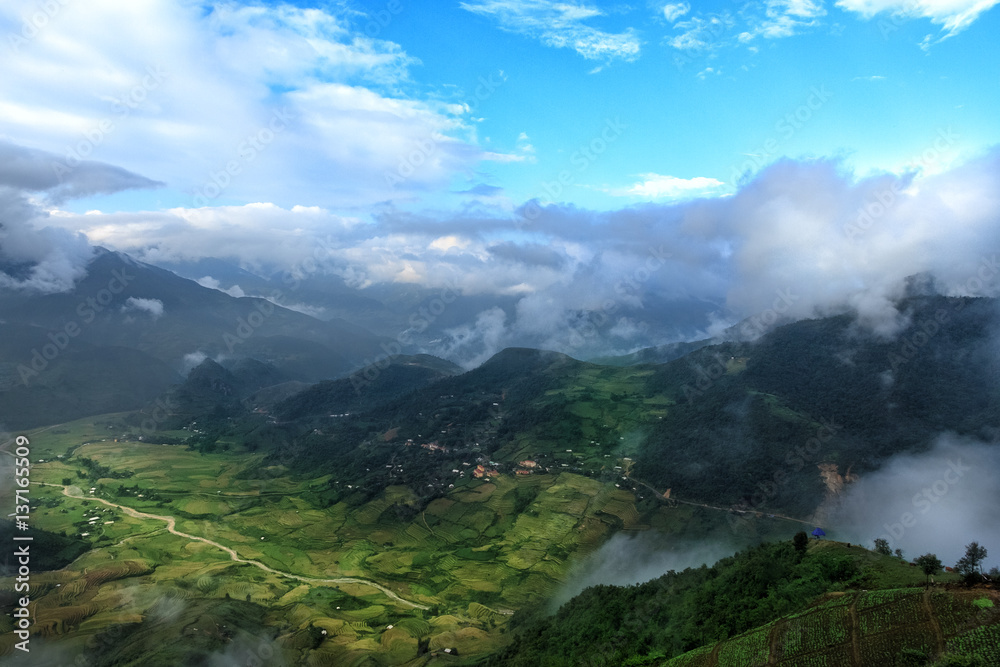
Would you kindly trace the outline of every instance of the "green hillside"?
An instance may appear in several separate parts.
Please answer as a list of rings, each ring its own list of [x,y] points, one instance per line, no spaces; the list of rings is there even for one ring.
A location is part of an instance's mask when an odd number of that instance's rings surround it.
[[[924,589],[924,574],[910,564],[854,546],[831,542],[815,542],[801,554],[788,542],[760,545],[705,567],[669,573],[657,579],[631,587],[599,586],[589,588],[550,616],[522,614],[512,619],[513,641],[487,663],[496,666],[645,665],[664,667],[763,667],[770,664],[809,667],[924,666],[946,653],[981,658],[983,667],[997,664],[1000,648],[1000,597],[995,590],[963,588],[954,574],[938,578],[938,585]]]

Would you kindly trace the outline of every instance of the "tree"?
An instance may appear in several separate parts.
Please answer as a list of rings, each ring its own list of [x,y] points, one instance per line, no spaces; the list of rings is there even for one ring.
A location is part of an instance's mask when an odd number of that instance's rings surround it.
[[[942,568],[942,564],[939,558],[935,554],[927,553],[915,559],[916,564],[919,566],[927,578],[924,584],[929,583],[930,577],[939,573]]]
[[[901,549],[897,548],[894,553],[896,557],[902,560],[905,560],[903,553]]]
[[[956,564],[955,569],[965,580],[968,585],[982,579],[982,564],[987,556],[987,549],[974,541],[966,546],[966,553]]]
[[[883,538],[876,538],[874,541],[874,551],[880,554],[889,556],[893,554],[890,548],[887,540]]]
[[[793,540],[793,545],[796,551],[800,554],[805,554],[809,541],[808,534],[802,530],[794,535]]]

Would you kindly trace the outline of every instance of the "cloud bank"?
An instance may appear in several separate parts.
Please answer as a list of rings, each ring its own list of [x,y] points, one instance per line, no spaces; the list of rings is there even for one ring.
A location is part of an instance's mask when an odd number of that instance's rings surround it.
[[[987,296],[998,294],[995,248],[1000,247],[1000,148],[946,171],[928,175],[919,173],[854,175],[837,160],[781,160],[764,169],[731,196],[645,204],[604,212],[531,202],[517,210],[486,204],[471,210],[417,214],[386,207],[368,219],[340,215],[319,207],[284,208],[268,204],[116,214],[62,215],[49,219],[69,233],[84,232],[92,243],[122,250],[151,263],[226,257],[260,276],[283,270],[295,275],[334,276],[358,291],[411,287],[455,290],[463,295],[507,300],[514,305],[499,312],[487,304],[428,350],[476,360],[518,340],[571,353],[590,350],[578,341],[593,329],[621,334],[601,344],[618,350],[710,332],[769,309],[779,298],[792,319],[853,310],[866,327],[890,337],[904,322],[893,306],[908,276],[928,271],[945,294]],[[682,332],[668,327],[667,323],[690,317]]]
[[[0,288],[48,293],[68,290],[86,274],[86,266],[94,252],[85,236],[73,230],[58,227],[50,213],[54,206],[68,199],[95,194],[107,194],[135,188],[157,187],[158,183],[118,167],[94,161],[81,161],[68,170],[55,154],[30,149],[0,140]]]
[[[908,560],[929,552],[938,555],[946,566],[953,566],[964,553],[966,544],[976,540],[989,550],[986,569],[1000,564],[1000,481],[995,473],[1000,467],[1000,448],[994,443],[984,443],[942,434],[930,451],[920,454],[906,454],[893,457],[877,471],[863,477],[848,488],[829,514],[830,533],[835,539],[860,543],[872,549],[874,538],[886,539],[893,550],[900,548]]]

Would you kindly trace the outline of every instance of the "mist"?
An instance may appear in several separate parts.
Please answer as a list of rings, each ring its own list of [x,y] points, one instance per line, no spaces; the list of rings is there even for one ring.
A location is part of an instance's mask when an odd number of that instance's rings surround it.
[[[618,532],[599,548],[575,566],[567,576],[567,582],[549,602],[552,612],[588,587],[598,585],[610,585],[627,586],[651,580],[661,576],[672,570],[677,571],[712,564],[723,558],[730,556],[740,548],[737,544],[727,544],[720,540],[694,542],[684,541],[680,542],[670,536],[651,531],[630,535]]]
[[[990,551],[984,568],[1000,565],[1000,478],[996,475],[1000,467],[1000,446],[976,441],[949,434],[942,434],[928,452],[894,456],[875,472],[868,474],[849,486],[828,512],[827,531],[831,538],[872,547],[874,538],[886,538],[892,550],[901,549],[908,561],[926,553],[935,553],[946,566],[953,566],[965,552],[965,545],[975,540]]]

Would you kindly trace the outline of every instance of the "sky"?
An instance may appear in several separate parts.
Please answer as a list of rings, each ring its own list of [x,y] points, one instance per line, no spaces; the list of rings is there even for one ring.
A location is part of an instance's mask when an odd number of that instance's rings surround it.
[[[38,263],[29,279],[0,275],[4,286],[67,290],[81,274],[89,245],[103,245],[154,262],[226,257],[251,270],[297,267],[321,245],[327,270],[360,290],[381,284],[452,286],[467,294],[494,294],[519,299],[516,313],[480,312],[498,346],[505,330],[560,327],[572,311],[599,310],[611,301],[697,298],[719,305],[719,326],[767,309],[783,293],[795,289],[793,315],[846,306],[857,309],[881,332],[894,329],[890,300],[903,277],[923,270],[943,274],[945,291],[963,294],[1000,237],[996,223],[1000,208],[1000,42],[1000,11],[995,0],[774,0],[740,3],[591,2],[534,0],[279,2],[9,0],[0,7],[0,187],[2,260]],[[623,346],[640,321],[619,321]]]

